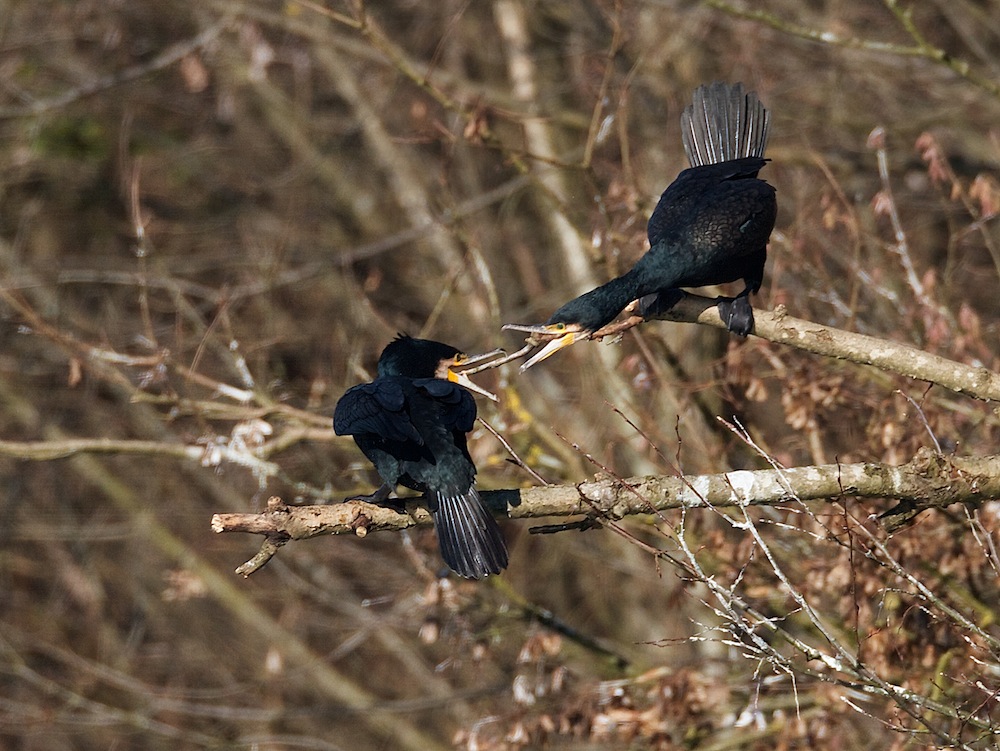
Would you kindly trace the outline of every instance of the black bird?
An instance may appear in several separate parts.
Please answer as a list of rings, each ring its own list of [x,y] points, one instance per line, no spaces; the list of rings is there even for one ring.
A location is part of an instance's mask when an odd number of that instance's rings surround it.
[[[754,92],[744,92],[742,84],[713,83],[695,90],[692,103],[682,114],[682,138],[691,167],[681,172],[661,196],[646,226],[651,248],[630,271],[563,305],[541,326],[508,325],[504,328],[555,337],[521,367],[522,371],[578,340],[586,339],[613,320],[631,301],[659,292],[664,300],[681,288],[713,285],[744,279],[745,289],[735,298],[719,298],[719,312],[731,332],[744,336],[753,330],[753,315],[748,295],[761,287],[768,239],[773,228],[777,210],[774,188],[756,176],[767,161],[763,157],[768,135],[769,115]]]
[[[478,410],[468,388],[496,399],[457,370],[496,355],[498,351],[471,358],[447,344],[400,335],[382,350],[377,366],[378,377],[372,382],[354,386],[336,403],[333,426],[337,435],[351,435],[366,457],[373,463],[384,484],[371,495],[353,498],[383,504],[398,484],[427,494],[442,556],[449,567],[463,577],[475,579],[498,573],[508,565],[508,551],[497,523],[483,503],[475,487],[476,469],[467,448],[466,433],[472,430]]]

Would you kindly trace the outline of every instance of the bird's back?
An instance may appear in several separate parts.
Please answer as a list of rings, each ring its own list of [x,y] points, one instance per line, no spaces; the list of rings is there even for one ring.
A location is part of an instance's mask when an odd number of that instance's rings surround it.
[[[475,468],[468,453],[465,434],[475,425],[476,409],[472,396],[458,385],[439,379],[412,379],[400,376],[383,376],[370,383],[352,387],[338,403],[334,415],[335,432],[340,435],[352,435],[361,450],[375,466],[383,480],[393,485],[398,483],[419,491],[431,490],[465,491],[474,482]]]
[[[685,169],[662,195],[649,221],[648,229],[651,251],[639,262],[664,271],[668,267],[675,287],[694,287],[728,282],[747,277],[763,266],[766,245],[776,217],[775,188],[755,176],[766,160],[756,157],[747,157],[732,161]]]
[[[774,190],[756,176],[766,162],[763,158],[748,157],[732,161],[688,168],[680,173],[674,181],[664,190],[647,224],[647,232],[651,248],[663,241],[671,243],[691,232],[692,221],[707,213],[717,212],[721,215],[737,216],[747,201],[751,203],[758,194],[766,200],[768,195],[773,196]],[[742,193],[752,194],[750,198],[742,199]]]

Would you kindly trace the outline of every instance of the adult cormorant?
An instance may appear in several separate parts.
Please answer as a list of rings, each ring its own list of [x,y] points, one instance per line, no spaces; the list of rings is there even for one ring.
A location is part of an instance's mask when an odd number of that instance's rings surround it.
[[[333,428],[338,435],[351,435],[366,457],[373,463],[384,484],[371,495],[353,498],[383,504],[399,484],[426,494],[438,537],[441,555],[449,567],[463,577],[475,579],[498,573],[508,565],[508,552],[496,521],[483,503],[475,487],[476,469],[467,448],[466,433],[472,430],[477,414],[475,402],[467,388],[495,398],[454,368],[467,367],[497,353],[470,358],[447,344],[401,335],[384,348],[377,365],[378,377],[372,382],[354,386],[336,403]]]
[[[613,320],[631,301],[656,293],[676,293],[677,288],[713,285],[744,279],[745,288],[736,298],[719,298],[718,310],[730,331],[745,336],[753,330],[753,315],[748,296],[762,284],[767,242],[776,219],[775,189],[756,176],[766,162],[763,157],[768,135],[769,115],[754,92],[745,92],[742,85],[717,82],[694,91],[693,102],[682,114],[682,138],[691,167],[681,172],[661,196],[646,227],[651,248],[630,271],[561,306],[543,326],[508,325],[504,327],[553,338],[521,367],[522,371],[578,340],[586,339]]]

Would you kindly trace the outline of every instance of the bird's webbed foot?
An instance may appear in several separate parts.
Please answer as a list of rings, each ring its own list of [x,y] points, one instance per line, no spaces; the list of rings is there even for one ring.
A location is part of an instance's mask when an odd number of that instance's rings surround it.
[[[676,305],[686,295],[683,290],[675,288],[661,290],[653,294],[642,297],[639,301],[638,314],[647,319],[653,319],[664,314]]]
[[[405,510],[405,502],[401,499],[388,499],[394,489],[391,485],[385,483],[370,494],[361,494],[345,498],[344,501],[362,501],[394,510],[402,514]]]
[[[717,308],[720,316],[730,332],[746,337],[754,330],[754,320],[752,308],[749,299],[749,290],[746,290],[735,298],[718,297]]]

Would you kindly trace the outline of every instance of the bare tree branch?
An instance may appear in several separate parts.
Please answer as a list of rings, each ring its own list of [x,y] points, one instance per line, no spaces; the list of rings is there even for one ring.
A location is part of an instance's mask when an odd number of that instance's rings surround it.
[[[885,371],[928,382],[986,401],[1000,401],[1000,375],[984,367],[971,366],[928,353],[908,345],[852,332],[789,316],[782,305],[771,311],[754,309],[755,326],[753,334],[761,338],[817,354],[875,367]],[[618,334],[648,320],[664,320],[705,324],[722,329],[726,328],[717,311],[716,300],[686,293],[683,298],[668,310],[642,316],[634,315],[622,321],[611,324],[596,332],[594,338]]]
[[[942,457],[925,448],[905,465],[894,467],[879,463],[834,464],[787,469],[741,470],[711,475],[675,477],[655,476],[631,478],[623,482],[603,478],[575,485],[484,491],[480,495],[496,511],[505,507],[511,519],[584,514],[610,520],[667,509],[773,505],[795,499],[802,501],[852,497],[899,499],[919,510],[1000,497],[1000,456],[976,457]],[[264,513],[218,513],[211,519],[214,532],[241,532],[264,535],[273,544],[325,535],[353,533],[362,537],[373,531],[398,530],[431,523],[430,513],[418,499],[407,500],[406,513],[356,500],[329,506],[288,506],[275,496]],[[241,566],[240,573],[248,575],[267,562],[258,558],[259,565],[250,569]]]
[[[216,466],[228,462],[244,466],[262,476],[275,476],[278,472],[278,466],[257,456],[251,448],[226,436],[213,441],[206,440],[196,445],[150,440],[140,440],[93,438],[67,439],[28,442],[0,441],[0,456],[35,461],[49,461],[81,454],[106,454],[160,456],[197,461],[204,466]]]

